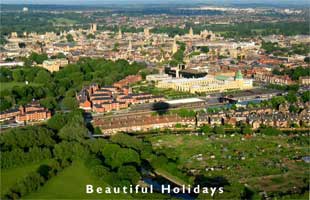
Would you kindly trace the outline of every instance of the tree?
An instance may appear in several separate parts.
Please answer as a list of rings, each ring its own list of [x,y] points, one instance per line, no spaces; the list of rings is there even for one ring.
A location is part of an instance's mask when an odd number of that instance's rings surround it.
[[[119,43],[114,43],[114,45],[112,51],[118,51],[119,45]]]
[[[62,104],[64,108],[69,110],[73,110],[78,108],[78,104],[76,99],[73,97],[65,97],[62,102]]]
[[[46,84],[51,82],[52,78],[51,79],[51,75],[48,71],[44,70],[40,70],[37,74],[34,80],[34,82],[39,83],[41,83]]]
[[[237,110],[237,108],[236,104],[233,104],[231,107],[232,110]]]
[[[290,77],[294,80],[298,80],[300,78],[298,77],[304,76],[308,76],[310,75],[310,71],[309,68],[303,67],[300,66],[296,68],[289,72]]]
[[[295,92],[293,91],[289,91],[286,97],[286,100],[290,103],[295,103],[297,101],[297,97]]]
[[[90,153],[86,146],[83,146],[80,142],[70,141],[63,141],[60,143],[56,144],[53,150],[53,152],[56,158],[67,159],[84,159],[88,158]]]
[[[66,58],[66,55],[64,53],[60,52],[56,55],[50,57],[53,59],[59,59]]]
[[[27,127],[26,127],[10,129],[3,134],[0,135],[0,143],[2,148],[4,149],[8,149],[10,150],[16,148],[22,148],[20,149],[29,148],[35,146],[46,147],[50,147],[54,145],[55,144],[54,137],[54,133],[50,130],[46,128],[34,126],[35,127],[29,126]]]
[[[206,53],[210,52],[209,51],[209,47],[205,46],[204,46],[200,48],[201,52]]]
[[[74,42],[73,36],[71,34],[67,34],[66,36],[67,42]]]
[[[59,131],[62,127],[64,127],[67,122],[67,120],[64,114],[60,113],[56,113],[56,114],[51,117],[53,118],[50,118],[47,122],[47,126],[52,129]]]
[[[56,108],[57,107],[57,103],[55,98],[53,97],[46,97],[48,98],[42,99],[41,98],[40,103],[42,106],[51,110]]]
[[[25,80],[24,77],[25,79],[23,71],[19,69],[15,70],[14,70],[12,74],[13,80],[17,82],[23,82]]]
[[[277,135],[282,134],[282,131],[277,129],[273,127],[262,127],[258,130],[263,134],[268,135]]]
[[[285,99],[283,96],[278,96],[274,97],[270,100],[273,108],[277,109],[279,106],[280,105],[284,103],[285,103],[286,100]]]
[[[103,155],[105,159],[105,163],[107,164],[113,168],[118,168],[123,165],[127,163],[127,164],[130,163],[138,165],[140,164],[140,159],[139,154],[135,151],[131,149],[123,148],[116,144],[106,144],[102,151],[102,155]]]
[[[115,144],[109,144],[105,145],[105,146],[102,151],[102,155],[103,155],[105,159],[105,163],[111,166],[112,166],[113,159],[114,160],[115,160],[117,152],[121,149],[119,145]]]
[[[89,147],[90,151],[96,154],[102,151],[103,151],[104,147],[108,144],[108,141],[104,139],[100,138],[97,139],[87,140],[87,143]]]
[[[180,109],[176,111],[175,112],[181,117],[194,117],[196,116],[196,112],[194,110],[190,110],[183,108]]]
[[[248,134],[252,134],[253,132],[252,128],[248,125],[247,124],[243,124],[241,127],[241,133],[245,135]]]
[[[135,184],[139,181],[141,177],[140,174],[139,174],[134,166],[121,166],[118,170],[118,176],[122,178],[123,179],[130,181],[131,184]]]
[[[60,129],[59,134],[58,132],[60,138],[64,140],[71,141],[76,141],[80,142],[89,137],[88,130],[83,124],[69,123],[70,124],[66,124],[63,128]]]
[[[44,60],[47,60],[48,58],[47,54],[40,54],[33,52],[32,52],[29,57],[28,59],[33,62],[36,62],[38,64],[42,64]]]
[[[136,150],[141,151],[143,150],[143,145],[141,140],[135,137],[129,136],[130,135],[120,133],[120,134],[113,135],[111,138],[111,142],[112,141],[115,143],[117,143],[123,147],[125,147],[132,148]]]
[[[292,113],[297,113],[299,110],[299,108],[293,105],[290,105],[289,107],[289,111]]]
[[[203,125],[200,129],[203,133],[210,133],[211,131],[211,127],[207,125]]]
[[[216,126],[213,128],[213,132],[217,134],[225,134],[225,130],[223,126]]]
[[[310,91],[305,91],[307,92],[303,92],[301,96],[301,98],[303,101],[304,102],[309,102],[310,100]]]
[[[130,163],[135,164],[139,166],[141,161],[140,162],[140,157],[138,153],[134,150],[125,148],[121,148],[121,150],[116,154],[116,158],[113,163],[112,165],[112,167],[114,163],[114,166],[120,166],[124,164],[128,164]]]
[[[12,70],[5,68],[1,67],[3,68],[0,68],[0,82],[7,82],[12,80]]]
[[[3,111],[9,109],[12,105],[12,103],[4,98],[0,98],[0,111]]]
[[[87,35],[87,39],[95,39],[95,35],[90,33],[90,34]]]

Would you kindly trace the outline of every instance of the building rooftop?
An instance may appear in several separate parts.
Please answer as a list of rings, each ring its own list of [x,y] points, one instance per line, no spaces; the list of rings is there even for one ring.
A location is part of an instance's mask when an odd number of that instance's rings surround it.
[[[175,104],[188,103],[203,102],[204,102],[204,100],[199,98],[184,98],[186,99],[181,99],[166,101],[166,103],[171,104]]]

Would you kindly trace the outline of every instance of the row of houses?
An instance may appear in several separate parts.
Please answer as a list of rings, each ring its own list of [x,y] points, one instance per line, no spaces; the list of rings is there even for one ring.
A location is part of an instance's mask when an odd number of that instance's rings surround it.
[[[292,79],[287,75],[283,76],[270,74],[262,73],[257,73],[254,75],[254,79],[259,82],[269,83],[269,84],[286,85],[290,85],[294,83]]]
[[[112,86],[101,87],[97,84],[93,84],[89,86],[83,88],[80,92],[75,95],[79,103],[79,107],[84,110],[92,112],[99,113],[109,112],[113,110],[118,110],[127,108],[133,104],[150,103],[157,102],[165,100],[162,96],[156,96],[147,93],[143,93],[133,94],[131,88],[127,85],[141,79],[136,76],[129,76],[124,79],[116,83]]]
[[[227,124],[235,127],[241,123],[249,124],[254,129],[256,129],[263,125],[281,128],[285,128],[289,127],[293,124],[300,126],[310,126],[310,110],[309,108],[298,114],[284,113],[268,108],[259,108],[261,109],[256,109],[241,111],[234,111],[226,113],[208,114],[207,113],[199,114],[195,117],[181,117],[177,114],[155,115],[150,113],[139,115],[130,115],[113,117],[113,116],[103,118],[101,117],[95,118],[93,121],[94,126],[100,127],[104,134],[113,134],[119,132],[148,131],[154,129],[175,127],[178,124],[185,125],[191,127],[206,125],[214,126]]]
[[[48,119],[51,118],[51,113],[48,109],[43,107],[37,102],[33,102],[24,106],[20,106],[19,108],[14,108],[0,113],[0,121],[6,121],[10,120],[14,121],[18,123],[30,122],[43,121]]]

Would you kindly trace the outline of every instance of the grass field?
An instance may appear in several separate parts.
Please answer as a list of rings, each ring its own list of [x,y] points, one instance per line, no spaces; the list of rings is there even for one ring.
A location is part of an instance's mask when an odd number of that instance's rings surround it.
[[[103,199],[101,198],[110,199],[131,199],[131,196],[126,196],[123,194],[86,194],[85,190],[86,184],[91,184],[95,187],[103,187],[109,186],[104,182],[99,180],[93,177],[85,166],[82,162],[74,162],[70,167],[66,168],[55,177],[51,179],[41,188],[37,191],[32,193],[23,199]]]
[[[1,189],[1,193],[6,193],[7,190],[17,182],[25,176],[30,172],[35,171],[41,164],[48,163],[48,161],[43,161],[43,162],[32,164],[20,167],[9,169],[1,169],[1,183],[0,181]]]
[[[175,99],[193,97],[197,96],[196,94],[192,94],[187,92],[174,91],[176,90],[168,89],[157,88],[152,84],[148,84],[150,85],[145,85],[141,86],[137,85],[133,87],[133,91],[136,93],[148,93],[152,94],[156,96],[159,95],[163,96],[168,99]]]
[[[6,90],[10,90],[15,86],[26,86],[26,83],[24,82],[0,82],[0,91]],[[32,86],[38,86],[41,84],[34,83],[30,83],[27,85]]]
[[[74,24],[78,22],[75,20],[70,19],[61,17],[57,18],[53,18],[52,20],[49,20],[53,23],[58,24]]]
[[[287,136],[254,136],[251,138],[245,138],[241,135],[235,135],[225,134],[227,135],[207,137],[209,136],[183,135],[166,135],[151,137],[149,139],[156,151],[164,153],[171,158],[177,157],[177,162],[178,168],[188,172],[190,171],[196,175],[203,174],[209,177],[219,176],[224,177],[231,183],[238,182],[242,184],[246,184],[258,191],[276,192],[281,191],[285,192],[291,190],[292,188],[303,189],[307,186],[306,180],[308,176],[307,172],[309,165],[299,159],[308,155],[308,147],[306,143],[300,144],[288,142],[291,138]]]

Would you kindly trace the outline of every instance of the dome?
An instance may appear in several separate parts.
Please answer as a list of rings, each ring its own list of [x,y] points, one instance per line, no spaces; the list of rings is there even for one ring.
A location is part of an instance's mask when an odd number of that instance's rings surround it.
[[[243,76],[240,70],[238,70],[235,75],[235,80],[242,80],[243,78]]]

